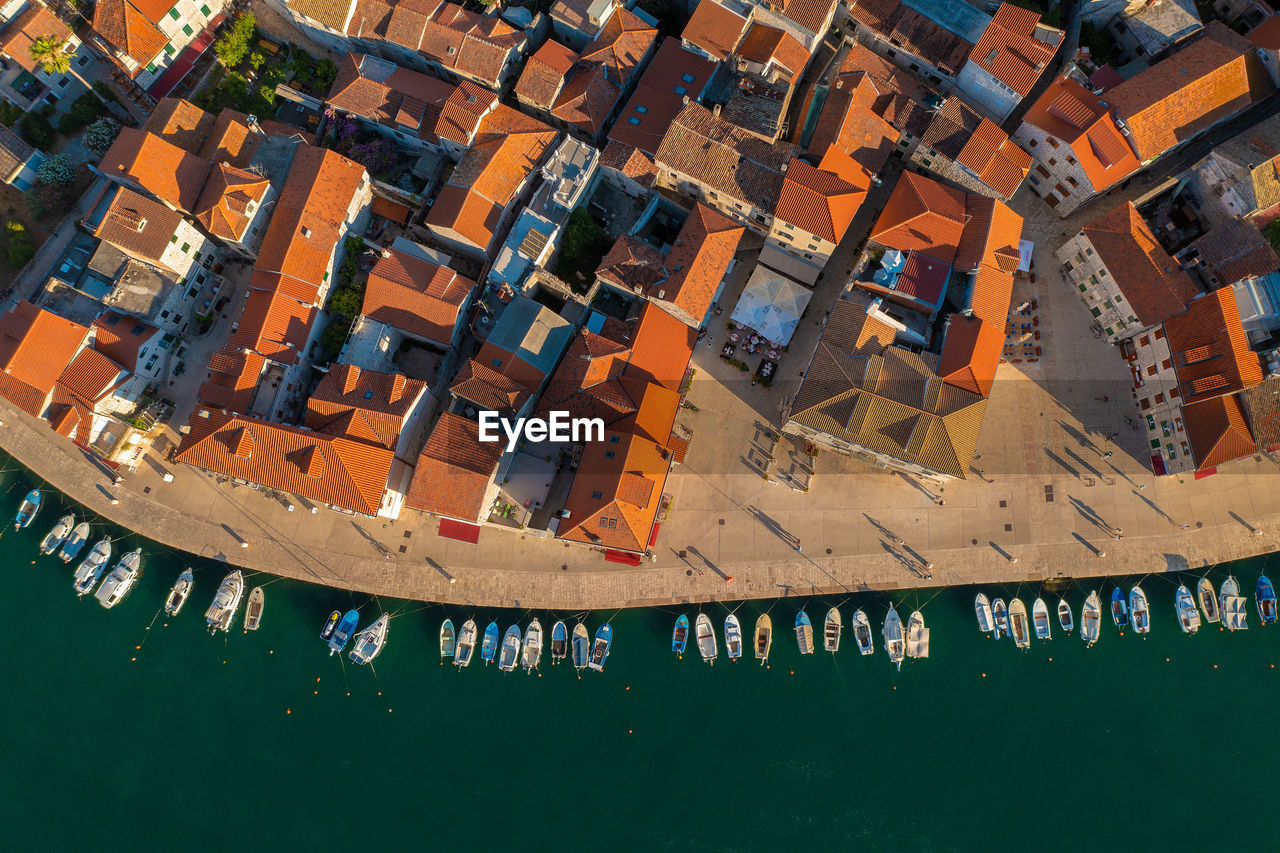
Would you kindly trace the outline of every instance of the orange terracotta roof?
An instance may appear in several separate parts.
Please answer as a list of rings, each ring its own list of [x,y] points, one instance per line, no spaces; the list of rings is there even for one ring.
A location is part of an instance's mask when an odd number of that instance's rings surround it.
[[[130,0],[100,0],[95,4],[92,29],[115,49],[139,63],[139,67],[132,72],[131,76],[136,76],[150,60],[154,59],[163,49],[169,40],[153,22],[168,11],[161,9],[157,15],[149,16]]]
[[[962,192],[911,172],[903,172],[869,238],[888,247],[903,251],[916,250],[949,264],[954,260],[965,225],[965,197]]]
[[[870,186],[871,175],[860,168],[853,175],[860,183],[852,183],[833,172],[817,168],[796,157],[789,166],[775,213],[776,218],[801,228],[825,240],[838,244],[861,205]],[[837,149],[833,149],[840,156],[845,156]]]
[[[722,60],[733,52],[748,26],[748,19],[743,17],[712,0],[697,3],[681,35],[682,40],[701,49],[715,59]]]
[[[251,129],[247,115],[225,107],[217,116],[209,133],[199,151],[199,157],[216,163],[225,162],[240,168],[248,167],[265,133]]]
[[[475,282],[446,267],[442,267],[400,251],[388,248],[370,272],[365,290],[362,313],[379,322],[386,323],[411,335],[446,346],[450,345],[456,322],[463,305],[475,286]]]
[[[189,212],[194,209],[210,168],[210,164],[155,135],[139,129],[123,128],[115,142],[97,166],[107,176],[123,179],[133,183],[160,199],[183,211]]]
[[[363,166],[332,151],[303,144],[296,152],[284,186],[274,208],[254,269],[283,274],[319,289],[338,239],[347,211],[367,176]]]
[[[19,408],[35,417],[40,417],[57,381],[87,336],[88,328],[40,308],[24,300],[0,317],[0,394]]]
[[[1257,448],[1237,396],[1230,394],[1182,406],[1183,422],[1197,470],[1210,468],[1241,457],[1253,454]]]
[[[365,370],[350,364],[338,364],[331,367],[307,401],[304,425],[310,429],[358,440],[372,441],[392,450],[397,448],[406,418],[410,416],[427,386],[425,382],[408,378],[402,375]]]
[[[115,194],[94,234],[129,254],[162,267],[161,258],[183,221],[181,214],[152,199],[143,196],[125,187],[115,187]]]
[[[197,399],[203,403],[238,413],[244,413],[250,410],[258,382],[267,360],[258,353],[241,349],[223,349],[212,354],[208,368],[210,377],[198,388]]]
[[[58,379],[58,384],[71,393],[92,404],[96,403],[104,397],[128,375],[128,371],[100,352],[85,347],[66,367]]]
[[[1033,159],[1030,154],[1012,142],[1008,135],[989,119],[983,118],[977,130],[968,140],[955,161],[978,175],[980,179],[1006,199],[1014,194],[1030,170]]]
[[[757,22],[753,22],[742,40],[734,52],[740,58],[766,66],[772,62],[786,70],[790,78],[798,78],[810,59],[810,52],[793,36],[784,30]]]
[[[782,13],[785,17],[816,35],[821,35],[826,22],[830,20],[836,0],[781,0]]]
[[[646,189],[652,186],[657,176],[656,166],[650,156],[639,149],[612,139],[612,132],[611,138],[600,156],[600,165],[617,171],[638,183]]]
[[[678,234],[666,261],[667,280],[656,288],[663,293],[650,292],[650,296],[672,303],[683,310],[698,325],[705,316],[733,257],[745,228],[709,207],[698,202]]]
[[[1034,38],[1040,15],[1036,12],[1003,2],[969,56],[970,60],[1022,96],[1029,93],[1054,56],[1057,47]]]
[[[231,166],[226,163],[217,163],[212,170],[194,210],[195,218],[213,235],[236,243],[243,239],[257,209],[262,203],[270,187],[270,182],[263,176]]]
[[[954,261],[956,269],[970,271],[985,267],[1011,275],[1016,272],[1020,257],[1019,244],[1023,222],[1022,218],[1004,203],[986,196],[970,194],[965,198],[966,222]],[[996,316],[1003,318],[1007,309],[1007,303]]]
[[[523,384],[475,359],[469,359],[459,371],[449,389],[452,394],[469,401],[482,409],[501,412],[509,415],[519,411],[531,394]]]
[[[88,434],[92,424],[93,416],[86,402],[57,385],[54,390],[46,418],[56,433],[72,440],[88,440]]]
[[[374,517],[379,508],[395,454],[378,445],[218,411],[196,410],[190,421],[191,432],[183,438],[174,460]]]
[[[549,38],[532,56],[526,60],[525,66],[515,87],[516,94],[545,109],[549,109],[564,84],[564,80],[577,58],[577,54],[569,48]]]
[[[551,110],[552,115],[564,122],[579,128],[593,136],[599,133],[621,94],[619,87],[612,82],[605,66],[601,65],[578,66],[574,74],[560,92]]]
[[[989,397],[1004,344],[1004,326],[956,313],[948,318],[938,370],[938,374],[946,383]]]
[[[610,81],[621,89],[627,86],[643,59],[651,50],[658,36],[657,29],[620,5],[606,22],[599,35],[582,52],[578,62],[590,65],[601,65],[606,69]]]
[[[624,373],[627,378],[655,383],[671,390],[678,390],[684,377],[696,339],[696,329],[684,324],[655,304],[645,304],[632,337],[630,354]]]
[[[93,348],[130,371],[136,372],[139,352],[143,345],[158,333],[158,329],[131,316],[127,316],[113,310],[109,310],[98,316],[92,324],[94,335]]]
[[[1053,82],[1025,115],[1024,120],[1068,144],[1085,172],[1094,192],[1100,192],[1136,171],[1141,164],[1112,117],[1109,107],[1101,98],[1069,78],[1061,77]]]
[[[1082,229],[1084,235],[1124,296],[1134,314],[1143,326],[1155,325],[1182,313],[1200,291],[1161,246],[1135,206],[1129,201],[1114,208]]]
[[[253,288],[247,298],[238,331],[229,337],[228,345],[233,348],[247,348],[279,363],[290,365],[296,363],[300,351],[306,344],[318,310],[315,304],[301,301],[277,289],[261,289]]]
[[[1164,328],[1184,407],[1198,401],[1233,393],[1260,383],[1263,377],[1258,355],[1249,350],[1247,337],[1241,323],[1233,289],[1225,287],[1191,301],[1186,311],[1165,321]]]
[[[72,36],[72,30],[43,5],[31,5],[8,24],[0,34],[0,50],[15,61],[19,66],[32,73],[36,73],[40,64],[32,57],[31,48],[36,40],[51,36],[64,40]]]
[[[1106,92],[1104,97],[1128,128],[1140,159],[1148,161],[1173,148],[1220,120],[1235,113],[1269,93],[1273,88],[1269,78],[1258,71],[1249,41],[1217,21],[1210,21],[1202,37],[1170,56]]]
[[[566,502],[569,517],[561,522],[558,538],[640,553],[646,549],[670,465],[670,455],[661,445],[627,431],[606,431],[606,440],[587,443]]]
[[[685,98],[696,99],[704,90],[716,68],[716,64],[682,47],[678,39],[666,38],[662,42],[652,61],[648,64],[635,89],[610,130],[609,138],[646,153],[650,160],[657,150],[668,127],[683,108]],[[709,0],[697,8],[713,5]]]
[[[411,484],[405,500],[407,506],[421,511],[468,521],[478,521],[485,512],[484,497],[493,477],[502,452],[502,443],[479,442],[478,423],[446,411],[440,416],[418,459]]]
[[[214,117],[186,99],[167,97],[158,102],[142,129],[158,136],[170,143],[194,155],[199,155],[201,147],[214,126]]]

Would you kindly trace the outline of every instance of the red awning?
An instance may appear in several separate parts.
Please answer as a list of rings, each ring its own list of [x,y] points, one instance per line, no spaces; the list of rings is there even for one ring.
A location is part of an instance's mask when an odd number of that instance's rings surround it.
[[[655,545],[661,525],[661,523],[655,523],[652,528],[650,538],[648,543],[648,547],[651,548]]]
[[[478,524],[473,524],[450,519],[441,519],[439,527],[439,536],[473,544],[477,544],[481,528]]]
[[[1153,472],[1158,476],[1162,476],[1167,473],[1162,456],[1157,454],[1151,456],[1151,464]]]
[[[220,13],[209,24],[182,52],[157,80],[147,90],[148,95],[157,100],[169,95],[192,69],[198,59],[213,42],[215,32],[226,16]]]
[[[1217,469],[1216,466],[1198,470],[1194,474],[1194,479],[1199,480],[1217,473]]]
[[[605,557],[606,561],[633,566],[639,566],[641,558],[640,555],[628,552],[621,551],[610,549],[605,550]]]

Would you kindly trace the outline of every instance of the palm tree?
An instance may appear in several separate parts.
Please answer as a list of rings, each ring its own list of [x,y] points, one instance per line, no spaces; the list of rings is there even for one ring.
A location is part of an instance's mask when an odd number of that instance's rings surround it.
[[[44,71],[50,75],[65,73],[70,69],[70,57],[65,51],[66,39],[50,35],[35,39],[30,46],[30,54],[33,60],[41,65]]]
[[[51,75],[69,73],[77,80],[102,103],[107,103],[94,89],[91,83],[83,78],[72,66],[70,54],[66,52],[67,39],[53,35],[49,35],[34,39],[29,49],[32,59],[40,65],[45,72]]]

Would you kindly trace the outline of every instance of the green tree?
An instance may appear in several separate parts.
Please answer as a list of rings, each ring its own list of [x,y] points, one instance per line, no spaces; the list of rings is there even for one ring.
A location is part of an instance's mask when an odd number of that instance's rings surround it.
[[[37,180],[43,184],[53,184],[68,185],[73,183],[75,179],[75,173],[67,154],[59,153],[45,158],[37,171]]]
[[[35,252],[31,239],[24,226],[16,221],[10,221],[5,225],[8,239],[8,264],[14,270],[19,270],[34,258]]]
[[[56,132],[46,116],[39,112],[28,112],[20,120],[18,124],[22,137],[36,148],[47,149],[51,146],[56,137]]]
[[[577,258],[590,253],[595,245],[605,238],[601,228],[590,215],[585,208],[579,207],[573,211],[566,226],[565,233],[561,246],[562,255],[573,258]]]
[[[323,92],[327,92],[332,85],[336,77],[337,71],[336,67],[332,60],[326,57],[317,64],[315,76],[316,86]]]
[[[256,32],[256,17],[251,14],[244,14],[237,17],[232,24],[214,44],[214,52],[223,65],[229,69],[239,65],[245,58]]]
[[[50,35],[36,38],[29,47],[30,56],[49,75],[70,74],[90,91],[94,91],[93,86],[81,76],[71,63],[71,55],[66,50],[68,43],[66,39],[57,36]]]
[[[82,135],[81,142],[87,149],[99,155],[104,155],[114,142],[120,131],[120,125],[108,116],[99,119],[89,126]]]

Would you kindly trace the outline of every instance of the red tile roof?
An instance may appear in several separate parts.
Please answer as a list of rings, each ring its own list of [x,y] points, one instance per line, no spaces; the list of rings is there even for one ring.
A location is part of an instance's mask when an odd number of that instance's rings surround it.
[[[1144,162],[1153,159],[1215,123],[1269,94],[1273,86],[1256,61],[1248,41],[1217,21],[1210,21],[1203,36],[1170,56],[1106,92],[1105,98],[1128,128],[1133,145]]]
[[[712,0],[697,3],[681,35],[682,40],[703,50],[712,57],[718,60],[722,60],[732,53],[748,26],[748,19],[743,17]]]
[[[968,140],[955,161],[978,175],[980,179],[1006,199],[1012,197],[1029,172],[1033,159],[1030,154],[1012,142],[1008,135],[989,119],[983,118],[977,130]]]
[[[210,377],[199,387],[197,398],[200,402],[236,413],[246,413],[251,407],[259,379],[267,360],[258,353],[241,349],[223,349],[212,354],[208,368]]]
[[[452,413],[444,412],[434,427],[418,459],[411,484],[405,500],[407,506],[421,511],[473,522],[485,515],[484,497],[492,479],[502,452],[502,443],[479,442],[477,423]]]
[[[139,67],[132,72],[131,76],[136,76],[146,64],[160,53],[169,40],[153,22],[168,11],[163,9],[151,17],[129,0],[100,0],[95,4],[92,27],[102,39],[118,51],[139,63]]]
[[[550,38],[531,56],[525,61],[525,66],[515,87],[516,94],[545,109],[549,109],[553,103],[577,57],[575,52]]]
[[[189,101],[179,98],[165,97],[158,102],[142,129],[158,136],[170,143],[192,154],[199,156],[201,147],[214,126],[214,117]]]
[[[365,290],[362,313],[379,322],[386,323],[411,335],[446,346],[451,343],[454,328],[463,304],[475,286],[475,282],[446,267],[442,267],[400,251],[388,248],[370,272]]]
[[[1258,355],[1249,350],[1247,337],[1241,323],[1233,289],[1225,287],[1191,301],[1186,311],[1165,321],[1164,327],[1184,408],[1190,404],[1236,392],[1260,383],[1263,377]]]
[[[106,175],[134,183],[158,198],[185,212],[194,210],[210,168],[210,164],[155,135],[139,129],[123,128],[113,145],[99,163],[98,168]]]
[[[789,166],[775,213],[776,218],[796,226],[827,241],[839,243],[865,198],[871,182],[872,175],[859,167],[849,170],[856,183],[850,181],[833,172],[815,167],[796,157]],[[845,156],[837,148],[836,157]]]
[[[162,267],[161,259],[183,220],[181,214],[153,200],[124,187],[117,187],[114,196],[94,234],[130,255]]]
[[[1062,76],[1053,82],[1025,115],[1024,120],[1069,145],[1089,180],[1094,192],[1099,192],[1123,179],[1139,168],[1139,161],[1112,117],[1107,103],[1073,80]]]
[[[601,167],[614,169],[647,189],[652,186],[657,176],[656,166],[650,156],[639,149],[611,139],[601,153],[600,162]]]
[[[969,56],[970,60],[1023,97],[1029,93],[1054,56],[1057,47],[1034,38],[1040,15],[1036,12],[1003,2]]]
[[[378,445],[218,411],[198,410],[190,421],[191,431],[181,442],[174,460],[367,515],[377,515],[395,454]]]
[[[58,379],[58,385],[74,395],[91,404],[95,404],[104,397],[128,375],[128,371],[100,352],[85,347],[66,367]]]
[[[792,21],[816,35],[823,35],[822,31],[831,17],[836,0],[782,0],[781,4],[783,15]]]
[[[1210,468],[1255,452],[1257,448],[1236,395],[1232,394],[1209,399],[1183,406],[1182,413],[1185,429],[1197,470]]]
[[[132,372],[137,372],[139,351],[143,345],[158,333],[158,329],[129,316],[110,310],[98,316],[92,324],[94,335],[93,348]]]
[[[452,394],[469,401],[482,409],[501,412],[510,415],[520,410],[530,396],[528,389],[516,380],[475,359],[469,359],[461,368],[449,389]]]
[[[716,68],[714,63],[683,48],[678,39],[666,38],[640,78],[635,90],[622,110],[609,133],[609,138],[644,152],[652,157],[656,152],[668,127],[682,109],[686,98],[696,99],[705,88]],[[709,1],[699,5],[698,10],[715,4]]]
[[[696,330],[673,317],[657,305],[647,303],[642,310],[630,343],[631,350],[624,374],[627,379],[638,379],[658,384],[670,390],[678,390],[683,380],[696,340]]]
[[[938,372],[944,382],[968,390],[986,397],[990,395],[1005,339],[1003,326],[956,313],[948,318]]]
[[[318,310],[314,303],[301,301],[283,290],[278,276],[255,271],[250,282],[251,290],[245,304],[238,331],[229,336],[228,346],[236,349],[247,348],[271,360],[288,365],[296,363],[300,351],[305,347]]]
[[[194,210],[195,218],[214,236],[234,242],[242,241],[258,206],[262,205],[271,183],[263,176],[234,167],[225,163],[218,163],[213,167]]]
[[[741,58],[767,67],[772,61],[775,67],[782,66],[788,73],[788,79],[797,79],[810,60],[810,52],[793,36],[784,30],[754,21],[734,53]]]
[[[667,280],[649,295],[673,304],[682,310],[698,325],[705,316],[733,258],[745,228],[709,207],[698,202],[681,229],[666,260]]]
[[[582,52],[579,61],[584,64],[604,66],[613,84],[621,89],[626,87],[643,59],[652,49],[658,35],[657,29],[620,5],[605,24],[600,33]]]
[[[1098,259],[1108,270],[1116,286],[1126,298],[1134,314],[1143,326],[1155,325],[1183,312],[1200,291],[1161,246],[1133,203],[1127,202],[1111,210],[1083,228],[1083,233],[1097,254]]]
[[[488,84],[496,86],[511,55],[523,48],[528,39],[524,33],[511,27],[497,17],[485,17],[452,3],[444,3],[426,24],[419,45],[411,45],[428,58],[446,68],[483,80]]]
[[[40,417],[57,381],[87,336],[88,328],[56,315],[23,300],[0,318],[0,394],[19,408],[35,417]]]
[[[15,61],[19,66],[35,74],[40,66],[32,56],[31,48],[36,40],[51,36],[65,40],[72,35],[71,29],[44,6],[38,4],[30,6],[8,24],[0,34],[0,51]]]
[[[412,413],[427,386],[425,382],[408,378],[402,375],[365,370],[350,364],[335,364],[331,368],[307,400],[304,424],[309,429],[358,440],[371,441],[392,450],[396,449],[407,417]]]
[[[903,172],[869,238],[888,247],[903,251],[912,250],[920,251],[946,263],[951,263],[955,258],[965,224],[965,194],[957,190],[911,172]]]
[[[214,120],[213,126],[198,153],[201,158],[216,163],[228,163],[238,168],[247,168],[264,136],[270,132],[267,128],[268,121],[260,124],[261,132],[251,129],[248,115],[225,107]]]
[[[558,538],[627,551],[642,552],[647,546],[670,465],[670,454],[661,445],[628,431],[606,431],[606,441],[591,442],[586,445],[566,503],[568,517],[561,522]]]
[[[621,94],[619,87],[612,82],[605,66],[601,65],[577,66],[574,74],[560,92],[551,110],[552,115],[564,122],[579,128],[593,137],[599,133]]]

